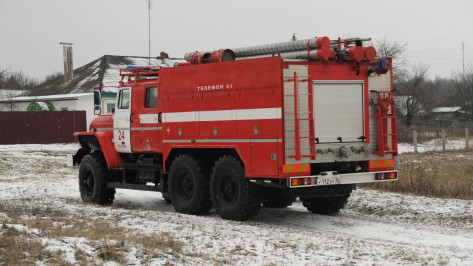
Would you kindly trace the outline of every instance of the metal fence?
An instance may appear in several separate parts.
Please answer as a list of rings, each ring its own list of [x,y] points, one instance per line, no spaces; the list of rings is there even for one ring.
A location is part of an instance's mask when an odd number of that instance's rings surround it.
[[[14,112],[0,112],[0,144],[37,144],[60,143],[71,143],[76,142],[72,132],[81,131],[87,130],[86,119],[86,111],[38,111]]]
[[[468,128],[464,128],[464,137],[463,142],[464,140],[464,145],[458,145],[454,148],[464,148],[469,149],[470,147],[470,132]],[[440,143],[442,152],[445,152],[447,148],[447,130],[443,128],[439,129],[441,136],[441,143]],[[415,129],[412,134],[413,138],[414,152],[418,152],[418,133]]]

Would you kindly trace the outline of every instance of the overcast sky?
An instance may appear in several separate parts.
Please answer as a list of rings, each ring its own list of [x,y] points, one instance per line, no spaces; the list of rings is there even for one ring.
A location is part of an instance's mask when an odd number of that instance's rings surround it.
[[[336,1],[294,0],[151,0],[151,56],[158,56],[161,51],[165,51],[172,57],[181,57],[189,51],[239,47],[285,41],[289,40],[294,32],[300,40],[315,36],[327,36],[332,39],[339,37],[370,37],[375,41],[385,38],[402,43],[407,43],[408,59],[411,64],[423,63],[429,66],[430,77],[447,77],[453,72],[462,70],[462,42],[465,47],[465,65],[473,65],[473,0],[467,0],[340,0]],[[104,55],[148,56],[148,0],[0,0],[0,69],[21,70],[26,74],[40,80],[50,73],[63,71],[62,47],[59,42],[73,42],[74,69],[82,66]]]

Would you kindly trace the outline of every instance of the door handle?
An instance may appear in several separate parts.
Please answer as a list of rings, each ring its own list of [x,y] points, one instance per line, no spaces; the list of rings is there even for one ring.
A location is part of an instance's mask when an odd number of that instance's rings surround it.
[[[133,119],[132,121],[133,118],[133,115],[135,114],[131,113],[130,116],[130,120],[129,118],[130,123],[133,123]]]

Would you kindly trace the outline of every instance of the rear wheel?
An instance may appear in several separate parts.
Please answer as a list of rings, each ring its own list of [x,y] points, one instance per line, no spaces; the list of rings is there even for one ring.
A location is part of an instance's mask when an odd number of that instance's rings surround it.
[[[336,186],[332,186],[318,187],[320,191],[320,196],[316,197],[301,197],[300,199],[305,207],[310,211],[315,214],[321,214],[326,215],[338,213],[344,206],[347,202],[352,190],[352,185],[340,185]]]
[[[170,204],[172,202],[171,199],[171,198],[168,192],[162,192],[162,196],[163,198],[166,202],[166,203]]]
[[[109,173],[108,172],[105,162],[102,157],[98,152],[93,154],[84,156],[81,162],[79,172],[79,186],[81,197],[84,202],[91,202],[100,204],[105,205],[109,205],[113,203],[115,192],[115,188],[107,188],[106,183],[106,179]]]
[[[228,156],[223,156],[214,165],[211,176],[211,197],[216,211],[223,219],[240,220],[240,221],[250,219],[256,215],[261,205],[261,199],[257,192],[258,190],[255,184],[250,183],[245,177],[245,170],[241,163],[235,158]]]
[[[171,165],[169,175],[169,193],[170,199],[176,210],[181,213],[192,214],[197,215],[208,214],[211,208],[211,205],[209,189],[209,178],[203,172],[197,160],[193,157],[186,154],[182,154],[175,158]]]

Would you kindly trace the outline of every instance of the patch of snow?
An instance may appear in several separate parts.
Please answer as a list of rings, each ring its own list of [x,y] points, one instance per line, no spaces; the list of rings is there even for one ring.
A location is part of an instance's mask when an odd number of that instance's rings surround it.
[[[417,144],[417,150],[419,153],[431,151],[442,151],[443,148],[441,139],[436,139],[425,142]],[[460,150],[466,148],[466,139],[447,139],[446,144],[446,150]],[[398,149],[399,153],[414,152],[414,144],[408,143],[398,143]],[[473,144],[473,139],[469,139],[470,147],[472,142]]]

